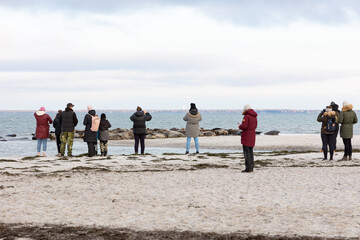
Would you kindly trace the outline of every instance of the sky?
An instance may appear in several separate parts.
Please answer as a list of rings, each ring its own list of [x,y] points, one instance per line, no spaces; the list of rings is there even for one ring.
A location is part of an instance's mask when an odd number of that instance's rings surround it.
[[[137,105],[147,109],[187,109],[193,101],[199,109],[242,109],[245,104],[249,104],[255,109],[322,109],[332,101],[341,105],[344,100],[351,102],[356,110],[360,105],[360,1],[354,0],[184,0],[126,0],[0,0],[0,110],[29,110],[38,109],[42,106],[49,110],[64,109],[68,102],[74,103],[76,109],[86,109],[86,105],[93,105],[95,109],[135,109]]]

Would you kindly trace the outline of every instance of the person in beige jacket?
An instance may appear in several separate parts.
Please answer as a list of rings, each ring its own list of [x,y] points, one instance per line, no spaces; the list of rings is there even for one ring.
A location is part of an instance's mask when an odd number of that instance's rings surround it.
[[[184,154],[188,154],[190,149],[190,144],[191,138],[194,138],[196,149],[196,153],[199,153],[199,144],[198,137],[200,133],[199,124],[199,123],[202,119],[201,115],[196,107],[195,103],[191,103],[190,106],[191,106],[189,112],[184,116],[183,120],[187,122],[185,130],[185,134],[187,137],[186,149],[186,153]]]

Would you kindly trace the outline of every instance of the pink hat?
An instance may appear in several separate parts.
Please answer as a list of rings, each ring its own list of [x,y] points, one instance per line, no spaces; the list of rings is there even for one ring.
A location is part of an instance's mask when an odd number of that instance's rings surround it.
[[[45,107],[41,106],[43,107],[40,107],[39,111],[45,111]]]

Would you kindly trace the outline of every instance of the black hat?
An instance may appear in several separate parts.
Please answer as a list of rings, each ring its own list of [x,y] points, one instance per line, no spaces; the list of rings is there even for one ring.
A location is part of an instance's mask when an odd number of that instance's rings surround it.
[[[75,106],[71,103],[68,103],[67,106],[68,107],[72,107]]]
[[[191,106],[190,109],[196,109],[196,107],[195,103],[191,103],[190,106]]]

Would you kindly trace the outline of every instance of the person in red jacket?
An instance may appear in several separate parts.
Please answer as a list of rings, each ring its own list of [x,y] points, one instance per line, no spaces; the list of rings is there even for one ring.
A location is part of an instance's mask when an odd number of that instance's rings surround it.
[[[52,122],[52,121],[51,117],[47,114],[46,115],[45,109],[46,108],[42,107],[38,111],[34,113],[34,115],[36,119],[36,128],[37,148],[37,155],[40,156],[41,146],[42,144],[43,148],[43,155],[41,156],[45,156],[45,154],[47,146],[47,140],[49,136],[49,126]]]
[[[248,104],[244,106],[243,113],[244,116],[241,124],[238,124],[239,129],[242,130],[241,137],[241,143],[243,146],[243,151],[245,159],[245,164],[246,168],[241,172],[253,172],[254,164],[253,148],[255,145],[256,132],[255,131],[257,127],[257,115],[258,115]]]

